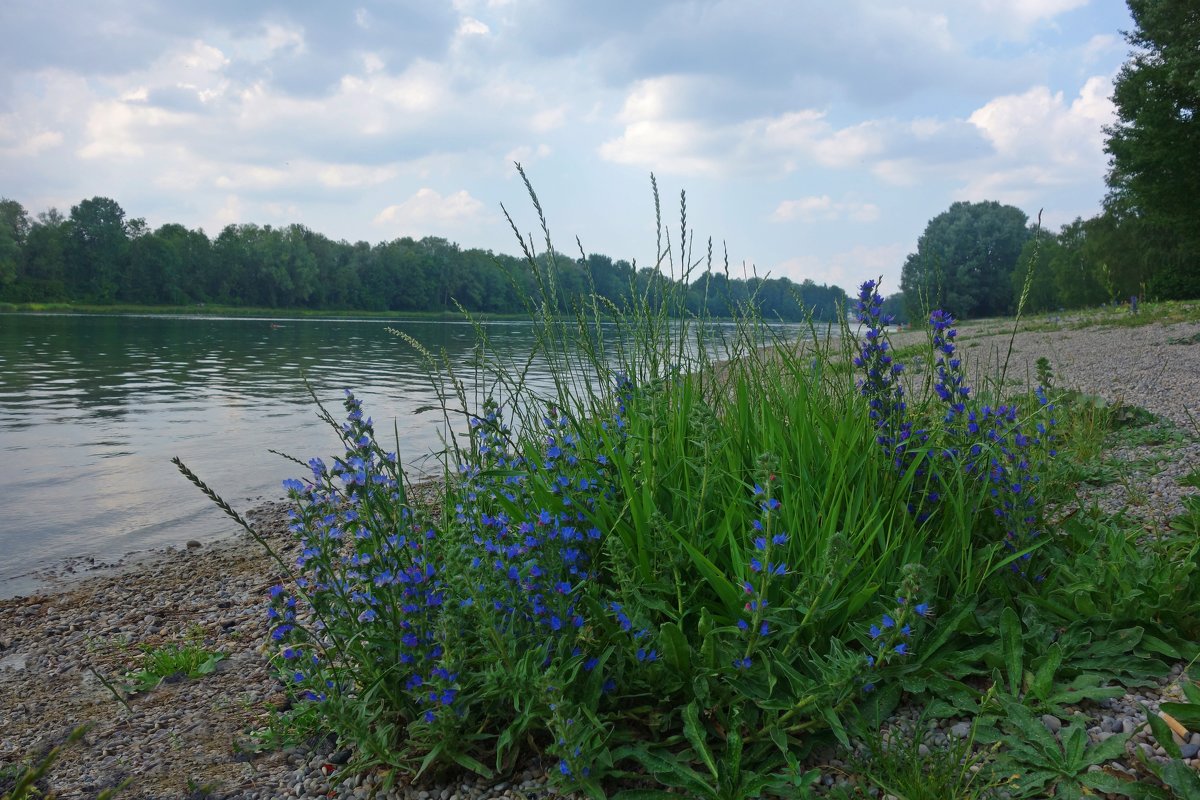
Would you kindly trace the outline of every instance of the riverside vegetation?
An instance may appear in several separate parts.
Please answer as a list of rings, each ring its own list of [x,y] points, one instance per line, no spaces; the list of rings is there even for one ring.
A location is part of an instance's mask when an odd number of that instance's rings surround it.
[[[1090,410],[1047,385],[1007,399],[968,387],[949,315],[932,313],[932,369],[908,385],[889,345],[877,282],[865,281],[856,300],[862,338],[814,339],[799,349],[778,340],[753,314],[742,317],[724,364],[706,356],[704,317],[673,323],[668,303],[583,304],[573,321],[562,321],[555,273],[527,251],[542,303],[530,309],[557,391],[543,397],[523,383],[521,366],[492,361],[481,330],[480,349],[496,390],[475,406],[450,375],[444,412],[469,421],[469,442],[451,445],[441,513],[407,502],[403,467],[349,391],[339,429],[347,451],[331,463],[308,461],[305,478],[288,482],[294,532],[304,547],[288,583],[272,588],[268,617],[275,663],[296,697],[288,718],[298,731],[329,730],[355,749],[355,767],[413,776],[455,767],[487,774],[509,770],[527,751],[551,754],[560,787],[596,797],[650,798],[666,787],[693,797],[803,796],[816,775],[803,766],[815,747],[878,728],[906,694],[914,703],[976,719],[972,739],[1004,747],[949,775],[979,796],[1000,787],[1011,796],[1107,791],[1144,797],[1196,790],[1194,776],[1138,785],[1090,767],[1123,754],[1126,733],[1089,747],[1081,727],[1049,735],[1036,717],[1161,676],[1196,651],[1196,543],[1164,536],[1134,560],[1096,520],[1071,520],[1053,537],[1046,531],[1046,503],[1066,489],[1055,451],[1072,443]],[[685,272],[693,268],[684,206],[679,237],[659,248],[660,262]],[[1098,568],[1118,554],[1142,572],[1137,581]],[[615,321],[621,333],[606,340],[600,321]]]
[[[493,390],[472,398],[454,376],[438,372],[447,415],[470,430],[447,445],[444,490],[437,504],[412,502],[400,457],[349,390],[342,420],[321,409],[346,446],[332,461],[299,461],[304,477],[286,483],[300,554],[266,599],[270,658],[294,698],[272,729],[286,741],[329,732],[354,753],[348,770],[383,773],[387,784],[454,770],[505,775],[531,754],[548,755],[558,788],[591,797],[805,797],[820,790],[813,758],[830,746],[851,752],[848,797],[883,791],[899,797],[1071,797],[1102,792],[1138,798],[1200,797],[1200,781],[1185,763],[1170,726],[1200,726],[1197,688],[1182,676],[1187,701],[1146,715],[1165,757],[1145,758],[1141,778],[1100,767],[1126,755],[1127,731],[1093,742],[1078,723],[1053,731],[1042,720],[1165,677],[1198,653],[1197,507],[1141,541],[1110,518],[1082,513],[1050,525],[1049,513],[1079,479],[1072,455],[1097,446],[1118,416],[1113,409],[1054,387],[1050,364],[1035,389],[1001,397],[1004,380],[971,388],[949,314],[932,313],[923,369],[906,370],[889,343],[878,283],[866,280],[857,297],[858,335],[784,343],[752,312],[740,317],[724,354],[712,355],[707,318],[676,315],[683,296],[633,297],[624,308],[594,298],[563,319],[554,265],[526,252],[539,292],[529,311],[556,390],[540,394],[522,379],[528,365],[500,360],[479,328],[480,368]],[[969,734],[951,746],[928,748],[915,725],[905,734],[890,727],[902,703],[933,718],[971,718]],[[677,239],[660,229],[659,265],[687,273],[712,257],[692,258],[685,206]],[[181,464],[186,474],[256,536],[255,529]],[[551,254],[548,228],[530,189]]]

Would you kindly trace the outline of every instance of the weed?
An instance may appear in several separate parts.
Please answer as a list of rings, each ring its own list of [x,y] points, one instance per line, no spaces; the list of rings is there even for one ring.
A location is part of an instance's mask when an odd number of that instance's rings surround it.
[[[132,690],[137,691],[149,691],[164,682],[174,682],[185,679],[202,677],[214,671],[218,663],[225,657],[222,653],[210,651],[197,644],[187,643],[183,644],[169,644],[154,648],[143,647],[143,665],[141,669],[128,673],[125,677],[132,682]]]

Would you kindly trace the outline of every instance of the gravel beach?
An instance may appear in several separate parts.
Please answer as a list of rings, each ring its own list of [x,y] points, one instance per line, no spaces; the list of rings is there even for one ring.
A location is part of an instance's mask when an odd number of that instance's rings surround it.
[[[82,741],[64,749],[46,784],[64,798],[90,797],[129,778],[121,798],[182,798],[369,797],[372,781],[330,784],[348,754],[330,741],[256,754],[247,751],[248,731],[260,729],[287,700],[264,658],[266,592],[279,579],[278,568],[251,539],[241,535],[201,548],[182,541],[174,548],[142,556],[115,570],[68,582],[45,594],[0,600],[0,768],[44,753],[84,722],[92,726]],[[1095,503],[1108,513],[1123,511],[1153,530],[1181,511],[1181,498],[1197,491],[1178,482],[1200,464],[1200,322],[1018,333],[1007,375],[1024,383],[1041,355],[1049,359],[1057,385],[1144,408],[1178,425],[1182,434],[1147,460],[1143,452],[1113,453],[1132,462],[1128,479],[1081,496],[1078,503]],[[1163,755],[1146,727],[1142,703],[1154,710],[1162,699],[1179,699],[1178,665],[1157,684],[1116,699],[1078,708],[1094,741],[1129,732],[1128,761],[1109,766],[1113,772],[1137,773],[1134,748]],[[120,701],[104,683],[125,684],[125,674],[141,666],[141,647],[177,642],[189,636],[227,655],[213,673],[198,679],[173,681]],[[543,766],[532,762],[516,775],[488,781],[468,776],[447,784],[399,788],[376,796],[435,799],[548,797]],[[995,322],[960,328],[959,343],[971,369],[990,375],[1008,350],[1010,338]],[[268,504],[251,513],[257,528],[286,553],[290,547],[281,504]],[[933,744],[965,735],[964,720],[941,720],[929,739]],[[1180,742],[1192,765],[1200,767],[1200,732]],[[824,765],[826,786],[844,779],[833,759]],[[900,346],[922,334],[904,332],[893,339]],[[1069,720],[1042,720],[1053,731]]]

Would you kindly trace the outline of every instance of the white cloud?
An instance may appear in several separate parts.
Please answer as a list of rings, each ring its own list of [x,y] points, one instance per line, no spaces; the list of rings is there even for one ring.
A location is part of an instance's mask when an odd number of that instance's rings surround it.
[[[375,216],[374,223],[404,233],[419,235],[455,228],[478,221],[484,209],[483,204],[463,189],[445,197],[432,188],[423,187],[402,203],[386,207]]]
[[[30,158],[38,156],[44,152],[60,146],[65,139],[60,131],[42,130],[25,133],[15,130],[14,119],[9,115],[0,119],[0,156],[17,158]]]
[[[891,294],[899,291],[899,281],[902,265],[912,246],[901,243],[890,243],[879,245],[857,245],[850,249],[823,256],[802,255],[789,258],[778,263],[771,271],[775,277],[787,277],[798,284],[808,278],[818,283],[831,283],[842,287],[850,292],[864,280],[884,276],[884,294]]]
[[[1089,39],[1082,49],[1082,59],[1085,65],[1090,65],[1102,58],[1115,54],[1120,54],[1124,52],[1124,44],[1121,38],[1113,34],[1096,34]]]
[[[474,17],[466,16],[461,21],[456,32],[457,36],[461,37],[472,36],[480,36],[490,34],[490,27]]]
[[[1114,120],[1115,111],[1110,98],[1111,84],[1108,78],[1096,76],[1088,79],[1075,99],[1068,106],[1062,92],[1053,93],[1045,86],[1034,87],[1022,94],[995,98],[971,114],[968,121],[977,127],[992,144],[999,155],[1026,163],[1041,164],[1058,172],[1102,172],[1104,163],[1102,155],[1104,142],[1103,127]]]
[[[1086,6],[1091,0],[983,0],[979,4],[986,20],[995,26],[995,30],[1016,39],[1022,39],[1028,37],[1035,26],[1053,19],[1067,12]]]
[[[261,190],[278,188],[290,182],[291,175],[289,171],[281,168],[236,164],[231,164],[229,173],[217,175],[212,184],[219,188],[225,190],[231,189],[246,190]]]
[[[722,138],[700,122],[646,120],[629,124],[620,136],[601,145],[599,152],[603,158],[616,163],[649,167],[662,172],[689,175],[713,174],[725,168],[715,154],[709,155],[713,148],[709,146]]]
[[[223,205],[213,214],[214,224],[210,227],[214,230],[219,230],[230,224],[238,224],[246,221],[242,204],[239,197],[234,194],[230,194],[225,197]]]
[[[315,171],[320,185],[330,188],[355,188],[379,185],[387,182],[397,176],[398,170],[395,166],[375,167],[352,164],[331,164],[316,167]]]
[[[545,159],[553,150],[548,144],[541,143],[536,148],[529,146],[522,146],[512,149],[504,155],[504,168],[512,174],[512,166],[514,162],[519,163],[526,167],[538,160]]]
[[[558,106],[558,107],[541,111],[534,114],[531,121],[530,126],[534,131],[541,133],[546,132],[561,127],[565,124],[567,116],[567,110],[565,106]]]
[[[308,51],[304,30],[298,26],[289,26],[267,23],[258,35],[236,40],[232,49],[238,59],[253,63],[269,61],[285,51],[293,55],[302,55]]]
[[[142,156],[145,152],[142,140],[146,132],[152,129],[166,127],[181,121],[182,115],[160,109],[115,101],[95,103],[88,114],[86,133],[89,140],[78,152],[79,157],[86,159],[131,158]]]
[[[808,223],[846,219],[857,222],[872,222],[879,219],[880,211],[876,204],[855,202],[835,201],[828,195],[803,197],[799,199],[782,201],[771,215],[771,222],[788,222],[797,221]]]

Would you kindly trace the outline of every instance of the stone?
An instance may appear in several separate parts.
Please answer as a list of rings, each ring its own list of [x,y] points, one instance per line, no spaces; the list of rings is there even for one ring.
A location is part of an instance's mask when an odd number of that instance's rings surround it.
[[[1042,723],[1050,733],[1057,735],[1061,729],[1062,723],[1060,719],[1053,715],[1049,714],[1044,714],[1041,718]]]
[[[188,540],[186,543],[186,548],[189,550],[198,549],[202,547],[201,541],[193,540]]]

